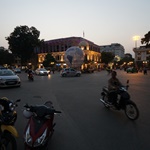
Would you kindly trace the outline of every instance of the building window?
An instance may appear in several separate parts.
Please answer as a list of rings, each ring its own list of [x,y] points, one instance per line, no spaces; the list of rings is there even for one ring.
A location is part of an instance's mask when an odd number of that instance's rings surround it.
[[[89,55],[87,55],[87,60],[89,60]]]
[[[146,60],[149,60],[150,58],[150,56],[146,57]]]
[[[56,58],[56,60],[59,60],[59,55],[57,55]]]
[[[150,54],[150,51],[147,51],[147,54]]]

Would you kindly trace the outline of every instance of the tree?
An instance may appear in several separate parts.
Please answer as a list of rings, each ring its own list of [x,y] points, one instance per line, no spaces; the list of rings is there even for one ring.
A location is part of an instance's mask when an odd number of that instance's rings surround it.
[[[6,64],[11,65],[14,61],[14,56],[6,50],[0,50],[0,65]]]
[[[150,56],[147,57],[148,63],[148,67],[150,67]]]
[[[17,26],[14,30],[10,35],[9,37],[6,37],[6,41],[7,40],[9,45],[9,49],[11,50],[14,55],[16,55],[21,58],[21,62],[23,63],[27,63],[27,61],[29,61],[34,53],[34,48],[38,46],[39,46],[42,41],[41,39],[41,41],[38,39],[40,35],[40,32],[34,27],[29,28],[28,26]]]
[[[102,63],[103,63],[107,64],[111,62],[114,58],[115,57],[113,53],[109,52],[102,52],[101,55],[101,59]]]
[[[145,37],[141,39],[141,43],[143,44],[146,44],[146,47],[150,47],[150,30],[148,33],[143,36]]]
[[[125,57],[121,59],[118,63],[119,65],[123,65],[125,63],[126,64],[130,62],[134,62],[134,58],[129,57]]]
[[[48,53],[45,57],[45,60],[43,62],[44,67],[49,67],[54,65],[55,62],[56,64],[56,62],[55,58],[50,54],[52,53]]]

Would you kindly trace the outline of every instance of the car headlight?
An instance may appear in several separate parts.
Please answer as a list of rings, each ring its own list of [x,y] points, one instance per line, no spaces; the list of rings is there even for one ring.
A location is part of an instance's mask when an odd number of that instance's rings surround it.
[[[47,129],[45,129],[44,133],[35,141],[34,146],[35,147],[36,147],[42,144],[45,139],[45,138],[47,134]]]
[[[17,78],[17,81],[20,81],[20,78]]]
[[[29,125],[25,134],[25,142],[29,145],[31,146],[32,144],[32,138],[30,134],[30,127]]]

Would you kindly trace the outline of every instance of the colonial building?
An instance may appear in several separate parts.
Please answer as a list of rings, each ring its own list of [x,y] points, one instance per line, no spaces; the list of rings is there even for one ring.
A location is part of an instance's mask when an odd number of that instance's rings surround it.
[[[140,67],[144,66],[147,66],[148,62],[149,64],[150,52],[150,48],[146,48],[145,46],[141,46],[137,48],[134,48],[133,50],[135,54],[135,60],[136,64],[138,64],[142,66]]]
[[[112,45],[106,45],[100,46],[100,51],[103,52],[110,52],[114,54],[115,56],[119,56],[121,58],[125,57],[124,56],[125,49],[124,48],[121,44],[115,43],[110,44]]]
[[[44,46],[38,50],[38,65],[41,66],[44,60],[47,53],[51,53],[53,57],[54,57],[57,62],[56,66],[60,66],[62,68],[66,67],[66,64],[64,59],[65,51],[69,48],[73,46],[77,46],[81,48],[84,51],[85,55],[85,59],[83,64],[81,67],[81,69],[87,68],[91,68],[98,69],[100,66],[101,58],[100,47],[92,42],[88,40],[81,37],[69,37],[67,38],[63,38],[46,41]]]

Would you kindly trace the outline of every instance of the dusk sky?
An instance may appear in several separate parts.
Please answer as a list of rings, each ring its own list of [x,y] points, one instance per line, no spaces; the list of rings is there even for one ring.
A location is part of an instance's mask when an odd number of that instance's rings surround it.
[[[33,26],[40,31],[40,39],[49,40],[74,36],[83,37],[83,31],[84,33],[84,38],[93,42],[98,45],[108,45],[112,43],[119,43],[125,47],[125,53],[131,53],[134,58],[134,54],[132,50],[136,43],[132,40],[133,36],[138,35],[143,39],[144,35],[150,31],[150,0],[52,0],[13,0],[0,0],[0,45],[8,49],[8,42],[4,39],[7,37],[13,32],[15,27],[20,26],[26,25],[29,27]],[[137,43],[137,47],[141,45],[140,39]]]

